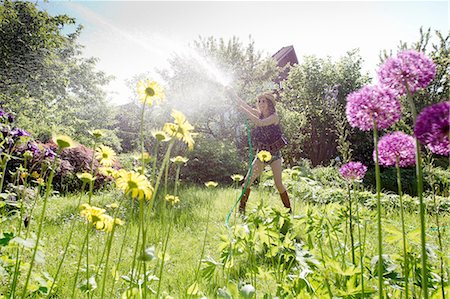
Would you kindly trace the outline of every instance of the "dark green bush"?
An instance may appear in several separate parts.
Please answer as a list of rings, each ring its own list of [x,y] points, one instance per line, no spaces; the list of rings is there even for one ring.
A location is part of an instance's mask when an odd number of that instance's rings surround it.
[[[247,165],[239,154],[234,144],[231,142],[218,141],[214,139],[205,137],[196,138],[196,143],[193,151],[186,153],[189,160],[186,166],[181,168],[181,179],[190,182],[199,183],[203,183],[207,181],[214,181],[227,184],[233,183],[230,177],[233,174],[238,173],[243,175],[245,174]]]

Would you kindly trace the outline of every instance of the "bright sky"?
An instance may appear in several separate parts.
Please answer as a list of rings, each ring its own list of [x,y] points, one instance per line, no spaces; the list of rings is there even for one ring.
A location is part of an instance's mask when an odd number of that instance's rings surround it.
[[[420,27],[438,30],[445,34],[449,32],[450,24],[450,0],[437,1],[295,1],[280,2],[270,1],[229,2],[205,1],[195,2],[183,1],[179,2],[171,1],[160,2],[150,1],[63,1],[39,2],[38,6],[52,14],[67,14],[75,18],[84,28],[79,40],[85,47],[84,52],[87,57],[93,56],[99,58],[98,69],[116,77],[108,89],[110,102],[117,104],[130,102],[131,91],[123,82],[136,74],[148,72],[156,77],[155,69],[167,66],[167,59],[174,53],[183,53],[190,42],[201,37],[213,36],[227,39],[237,35],[245,45],[249,40],[250,34],[255,43],[256,49],[269,56],[284,46],[293,45],[300,62],[304,55],[338,58],[351,49],[358,48],[364,61],[363,68],[374,77],[379,59],[379,52],[385,49],[395,51],[400,41],[413,42],[418,41]]]

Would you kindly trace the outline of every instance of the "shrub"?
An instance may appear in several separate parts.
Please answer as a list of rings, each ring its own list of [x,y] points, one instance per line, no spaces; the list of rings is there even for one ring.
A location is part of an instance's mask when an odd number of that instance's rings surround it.
[[[232,183],[230,175],[237,173],[244,174],[246,170],[245,168],[247,163],[244,163],[233,143],[215,140],[211,138],[197,138],[196,144],[193,151],[188,152],[187,156],[189,159],[186,166],[182,168],[180,178],[190,182],[201,183],[208,181],[213,181],[230,184]]]

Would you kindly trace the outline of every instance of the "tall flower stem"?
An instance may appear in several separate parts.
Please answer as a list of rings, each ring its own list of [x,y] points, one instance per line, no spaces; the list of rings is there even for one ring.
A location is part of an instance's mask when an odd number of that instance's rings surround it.
[[[75,225],[76,221],[74,221],[71,226],[70,232],[69,235],[68,240],[64,249],[63,254],[60,261],[56,272],[54,276],[54,279],[51,286],[47,296],[48,299],[50,297],[54,286],[55,286],[56,280],[57,279],[63,263],[65,259],[68,249],[69,245],[70,245],[75,227]],[[84,182],[83,181],[81,189],[83,193],[85,188],[86,183]],[[77,206],[78,207],[80,206],[82,195],[80,194]]]
[[[419,199],[419,209],[421,229],[421,264],[422,286],[422,296],[424,299],[428,299],[428,278],[427,263],[426,240],[426,233],[425,216],[425,207],[423,199],[423,175],[421,154],[420,145],[419,141],[415,138],[416,144],[416,164],[417,186],[417,191]],[[407,84],[406,83],[407,97],[409,103],[414,125],[416,122],[417,113],[414,102],[411,93]]]
[[[85,237],[86,243],[86,281],[88,285],[89,283],[89,235],[90,227],[89,222],[87,222],[86,233]],[[94,177],[94,166],[95,154],[97,143],[97,138],[94,139],[93,151],[91,159],[90,172],[91,176]],[[89,183],[88,204],[91,205],[92,193],[93,195],[94,180],[91,180]],[[88,291],[87,295],[88,299],[90,297],[90,293]]]
[[[174,196],[177,196],[177,191],[179,190],[177,190],[179,179],[179,177],[181,165],[177,165],[175,180],[174,192]]]
[[[435,210],[435,214],[436,222],[438,237],[440,256],[440,269],[441,287],[442,299],[445,299],[445,290],[444,277],[444,273],[443,246],[442,241],[441,228],[439,218],[439,213],[436,200],[436,192],[434,182],[432,183],[433,189],[433,199]]]
[[[383,289],[383,268],[382,245],[382,230],[381,207],[381,186],[380,171],[378,157],[378,134],[376,121],[374,118],[373,123],[373,132],[375,155],[375,171],[376,179],[377,201],[377,219],[378,241],[378,277],[379,297],[380,299],[384,298]]]
[[[75,292],[80,268],[83,255],[84,248],[86,245],[86,237],[83,242],[82,247],[80,251],[80,255],[77,264],[77,270],[75,276],[73,285],[72,290],[72,297],[70,298],[74,299],[75,297]]]
[[[158,278],[159,278],[157,292],[156,298],[159,298],[161,287],[162,278],[165,261],[166,257],[166,253],[168,245],[168,243],[172,227],[174,221],[173,216],[173,209],[170,209],[169,213],[170,217],[169,221],[169,225],[165,240],[164,239],[163,248],[162,259],[159,271]]]
[[[153,162],[151,176],[151,183],[154,184],[155,184],[155,178],[156,166],[158,153],[159,141],[160,140],[156,139],[155,147],[154,151]]]
[[[10,158],[10,154],[9,151],[4,156],[2,160],[2,170],[1,172],[2,174],[0,182],[0,193],[3,190],[4,178],[5,180],[7,164]]]
[[[46,209],[48,198],[52,189],[52,183],[55,171],[56,163],[56,157],[55,157],[52,164],[51,169],[50,175],[46,185],[46,191],[45,195],[42,209],[40,217],[39,225],[35,244],[27,276],[25,282],[24,288],[22,294],[21,298],[26,298],[26,294],[29,281],[34,264],[41,235]],[[59,156],[61,152],[59,149],[57,157],[58,156]]]
[[[361,239],[361,229],[359,211],[359,202],[357,202],[356,205],[356,214],[358,225],[357,224],[358,231],[359,251],[360,255],[360,259],[361,279],[361,291],[362,299],[364,299],[365,295],[364,282],[364,252],[363,250],[364,244]]]
[[[353,226],[352,217],[353,219],[352,210],[352,201],[351,194],[350,185],[348,182],[347,186],[348,188],[349,206],[349,227],[351,243],[352,262],[355,266],[356,265],[355,258],[354,241],[353,230]]]
[[[114,217],[113,215],[114,220],[111,232],[107,241],[107,251],[105,265],[104,270],[102,283],[101,298],[104,298],[104,293],[105,289],[107,272],[108,268],[109,257],[112,245],[113,238],[116,226],[116,218],[117,212],[116,210]]]
[[[401,175],[399,163],[399,159],[397,156],[396,160],[397,178],[398,191],[400,204],[401,223],[402,227],[403,248],[404,262],[404,270],[405,292],[405,298],[408,299],[409,297],[409,266],[407,252],[406,234],[404,218],[404,212],[403,199],[402,194],[403,196],[401,180]]]
[[[139,207],[140,211],[139,216],[139,224],[141,228],[142,234],[142,248],[141,252],[142,256],[145,256],[146,240],[145,217],[145,205],[144,200],[140,200],[140,204]],[[144,149],[144,120],[145,108],[147,100],[147,95],[143,103],[141,117],[140,131],[141,155],[141,173],[143,176],[145,172]],[[147,289],[147,274],[145,261],[142,262],[144,275],[143,288],[143,298],[146,299]],[[135,245],[138,246],[138,244]]]

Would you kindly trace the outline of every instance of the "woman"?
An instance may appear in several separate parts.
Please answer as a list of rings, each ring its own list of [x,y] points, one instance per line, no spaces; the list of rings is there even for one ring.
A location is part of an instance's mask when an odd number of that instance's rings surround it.
[[[272,170],[275,184],[284,206],[291,212],[290,200],[285,187],[282,182],[282,163],[280,149],[285,146],[287,142],[281,131],[279,123],[280,121],[275,108],[276,103],[273,93],[266,93],[262,94],[257,97],[257,105],[258,109],[254,109],[239,97],[232,88],[227,88],[230,95],[236,102],[239,108],[247,117],[251,121],[257,126],[252,132],[252,140],[258,151],[264,150],[269,151],[272,155],[272,159],[268,163]],[[261,174],[266,164],[256,157],[252,164],[253,169],[251,178],[247,188],[241,199],[239,209],[240,213],[244,215],[246,205],[251,190],[250,187],[256,178]],[[250,172],[248,172],[242,187],[244,188]]]

